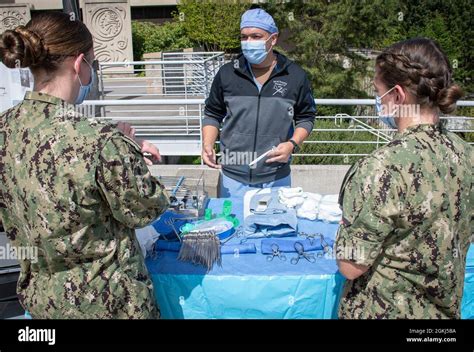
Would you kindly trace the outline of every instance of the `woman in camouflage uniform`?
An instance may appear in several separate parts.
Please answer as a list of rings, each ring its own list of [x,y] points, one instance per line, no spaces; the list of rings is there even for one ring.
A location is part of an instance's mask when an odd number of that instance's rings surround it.
[[[0,39],[0,58],[7,67],[29,67],[34,75],[35,83],[34,92],[27,92],[24,101],[0,115],[0,215],[8,237],[15,247],[34,246],[38,252],[37,258],[20,259],[21,272],[17,288],[21,304],[35,318],[158,318],[159,312],[154,299],[152,285],[133,229],[149,224],[168,207],[168,198],[158,181],[150,173],[141,154],[145,149],[158,157],[158,151],[148,143],[138,144],[119,130],[116,126],[85,118],[75,111],[74,103],[81,103],[88,91],[93,79],[92,63],[94,59],[92,36],[84,24],[63,13],[45,13],[36,16],[26,25],[4,33]]]
[[[429,39],[419,38],[397,43],[386,50],[377,57],[374,83],[381,119],[398,131],[390,143],[353,165],[346,176],[340,194],[340,202],[343,209],[343,219],[337,237],[336,249],[340,271],[347,279],[339,310],[340,318],[459,318],[464,281],[466,256],[472,233],[472,147],[458,136],[445,130],[440,123],[439,114],[452,112],[463,92],[452,82],[452,72],[447,58],[435,42]]]

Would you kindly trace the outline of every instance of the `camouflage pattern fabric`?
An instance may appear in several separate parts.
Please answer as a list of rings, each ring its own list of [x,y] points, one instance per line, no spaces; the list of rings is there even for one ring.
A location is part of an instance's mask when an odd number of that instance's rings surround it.
[[[20,260],[21,272],[17,288],[21,304],[35,318],[159,318],[159,313],[153,294],[153,288],[135,234],[134,228],[146,226],[167,209],[169,201],[165,190],[149,172],[138,145],[119,131],[114,125],[86,118],[74,111],[74,107],[53,96],[30,91],[24,101],[6,112],[0,118],[0,217],[13,247],[38,246],[38,258]]]
[[[343,210],[343,219],[337,235],[336,246],[337,257],[370,267],[367,272],[354,280],[346,282],[339,308],[339,318],[459,318],[465,273],[466,256],[472,234],[473,204],[472,187],[473,149],[458,136],[445,130],[439,125],[416,125],[397,135],[389,144],[356,163],[348,172],[342,186],[339,201]]]

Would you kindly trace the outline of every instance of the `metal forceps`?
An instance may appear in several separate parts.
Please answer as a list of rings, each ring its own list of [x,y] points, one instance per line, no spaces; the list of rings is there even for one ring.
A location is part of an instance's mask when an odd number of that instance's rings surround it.
[[[331,250],[331,248],[325,239],[323,234],[319,234],[320,236],[321,244],[323,247],[323,253],[320,252],[318,255],[318,257],[323,257],[325,253],[326,254],[330,254],[329,253]]]
[[[267,261],[271,261],[276,257],[283,261],[286,261],[286,257],[280,250],[278,244],[275,244],[275,243],[271,245],[272,252],[273,253],[267,256]]]
[[[317,236],[324,236],[320,233],[314,233],[310,234],[303,232],[298,233],[302,236],[303,236],[309,241],[310,245],[313,245],[315,240]]]
[[[298,264],[299,260],[303,258],[310,262],[311,263],[315,263],[316,261],[314,254],[308,253],[304,251],[304,247],[302,243],[300,242],[295,242],[294,247],[297,253],[297,257],[294,257],[290,260],[291,264],[295,265]]]

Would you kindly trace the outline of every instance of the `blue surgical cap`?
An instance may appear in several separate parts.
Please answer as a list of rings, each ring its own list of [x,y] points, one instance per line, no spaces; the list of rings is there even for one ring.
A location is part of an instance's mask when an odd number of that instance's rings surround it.
[[[278,29],[276,25],[272,16],[262,9],[253,9],[245,12],[242,16],[241,20],[240,29],[248,27],[253,27],[262,29],[272,34],[278,32]]]

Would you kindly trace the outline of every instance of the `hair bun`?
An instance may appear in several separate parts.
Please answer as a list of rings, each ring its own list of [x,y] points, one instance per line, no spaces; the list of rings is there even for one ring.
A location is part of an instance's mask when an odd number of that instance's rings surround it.
[[[28,30],[25,26],[20,26],[15,29],[15,32],[20,34],[23,38],[23,40],[25,47],[25,57],[24,59],[25,63],[25,67],[38,65],[42,63],[47,56],[47,52],[42,39],[35,32]],[[28,65],[26,62],[28,58],[29,60]]]
[[[42,39],[35,33],[23,26],[19,26],[14,30],[6,30],[1,37],[0,44],[0,58],[5,65],[10,68],[28,67],[40,65],[47,56],[47,52],[44,46]]]
[[[439,108],[442,113],[447,114],[453,112],[456,108],[456,103],[463,95],[463,91],[457,84],[453,84],[440,90],[437,97],[437,104]]]

